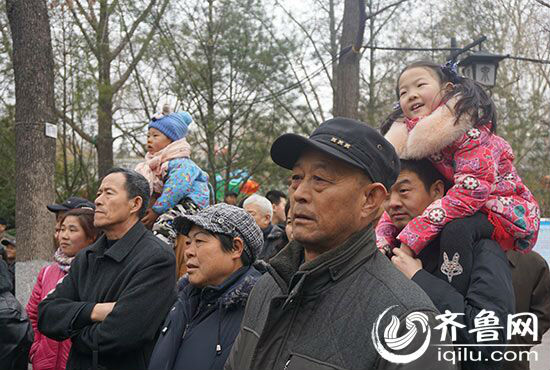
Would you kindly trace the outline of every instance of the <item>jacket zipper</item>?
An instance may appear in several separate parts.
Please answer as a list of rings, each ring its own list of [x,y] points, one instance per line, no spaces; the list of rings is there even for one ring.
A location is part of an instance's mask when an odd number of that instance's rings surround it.
[[[291,322],[286,332],[278,352],[278,354],[277,358],[280,358],[283,350],[284,350],[284,346],[292,329],[294,322],[298,312],[299,301],[297,302],[295,301],[296,303],[293,309]],[[289,355],[289,357],[286,363],[285,364],[284,370],[286,370],[290,362],[291,355]],[[294,298],[290,300],[295,300],[298,298]]]
[[[287,370],[291,360],[291,355],[289,355],[289,357],[286,363],[285,364],[285,365],[283,369],[283,370]]]
[[[184,329],[183,335],[182,336],[182,340],[184,339],[189,326],[189,324],[187,323]]]

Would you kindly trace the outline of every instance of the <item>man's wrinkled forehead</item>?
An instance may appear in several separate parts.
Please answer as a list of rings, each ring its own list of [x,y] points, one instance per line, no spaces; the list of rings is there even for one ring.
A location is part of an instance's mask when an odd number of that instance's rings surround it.
[[[100,189],[103,190],[112,189],[120,191],[121,190],[125,190],[126,180],[126,178],[123,173],[115,172],[117,173],[112,173],[104,177],[100,185]]]

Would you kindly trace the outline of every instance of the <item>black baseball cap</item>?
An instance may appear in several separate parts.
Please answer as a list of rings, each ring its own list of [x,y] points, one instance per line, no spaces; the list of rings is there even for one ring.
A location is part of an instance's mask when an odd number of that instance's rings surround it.
[[[95,204],[89,200],[79,197],[70,197],[61,204],[55,204],[47,205],[47,209],[52,212],[56,213],[61,211],[63,212],[68,211],[72,209],[83,208],[90,208],[95,211]]]
[[[11,245],[16,248],[16,241],[15,239],[11,239],[5,238],[1,240],[0,243],[1,244],[5,246]]]
[[[308,138],[300,135],[288,133],[283,135],[276,139],[271,148],[271,156],[274,162],[283,168],[292,169],[302,153],[307,148],[313,148],[361,169],[365,171],[372,181],[381,183],[389,190],[398,177],[400,170],[400,162],[393,146],[377,131],[366,124],[352,119],[336,117],[322,123]]]

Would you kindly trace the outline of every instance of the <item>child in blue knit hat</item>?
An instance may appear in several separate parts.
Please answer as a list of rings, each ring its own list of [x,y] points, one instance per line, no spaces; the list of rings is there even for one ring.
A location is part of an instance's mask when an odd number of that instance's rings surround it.
[[[175,217],[185,214],[192,214],[209,205],[208,175],[190,159],[190,146],[185,138],[187,134],[189,125],[192,121],[191,115],[186,112],[169,113],[165,106],[163,114],[153,118],[148,127],[147,144],[147,153],[144,161],[136,166],[136,170],[148,179],[152,192],[151,205],[142,221],[147,226],[152,229],[153,233],[174,248],[177,234],[172,225],[172,221]]]

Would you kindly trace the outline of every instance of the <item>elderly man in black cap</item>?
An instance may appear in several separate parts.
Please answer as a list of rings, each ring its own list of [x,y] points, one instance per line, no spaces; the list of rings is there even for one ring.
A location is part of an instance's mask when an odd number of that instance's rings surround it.
[[[437,311],[425,293],[394,267],[375,245],[374,227],[387,192],[399,174],[399,160],[392,146],[377,132],[363,123],[343,118],[334,118],[323,123],[307,138],[292,134],[281,135],[272,145],[271,156],[275,163],[292,171],[289,196],[292,206],[294,240],[270,260],[267,271],[251,292],[240,331],[226,365],[226,369],[453,369],[456,365],[438,360],[436,342],[441,337],[433,332]]]

